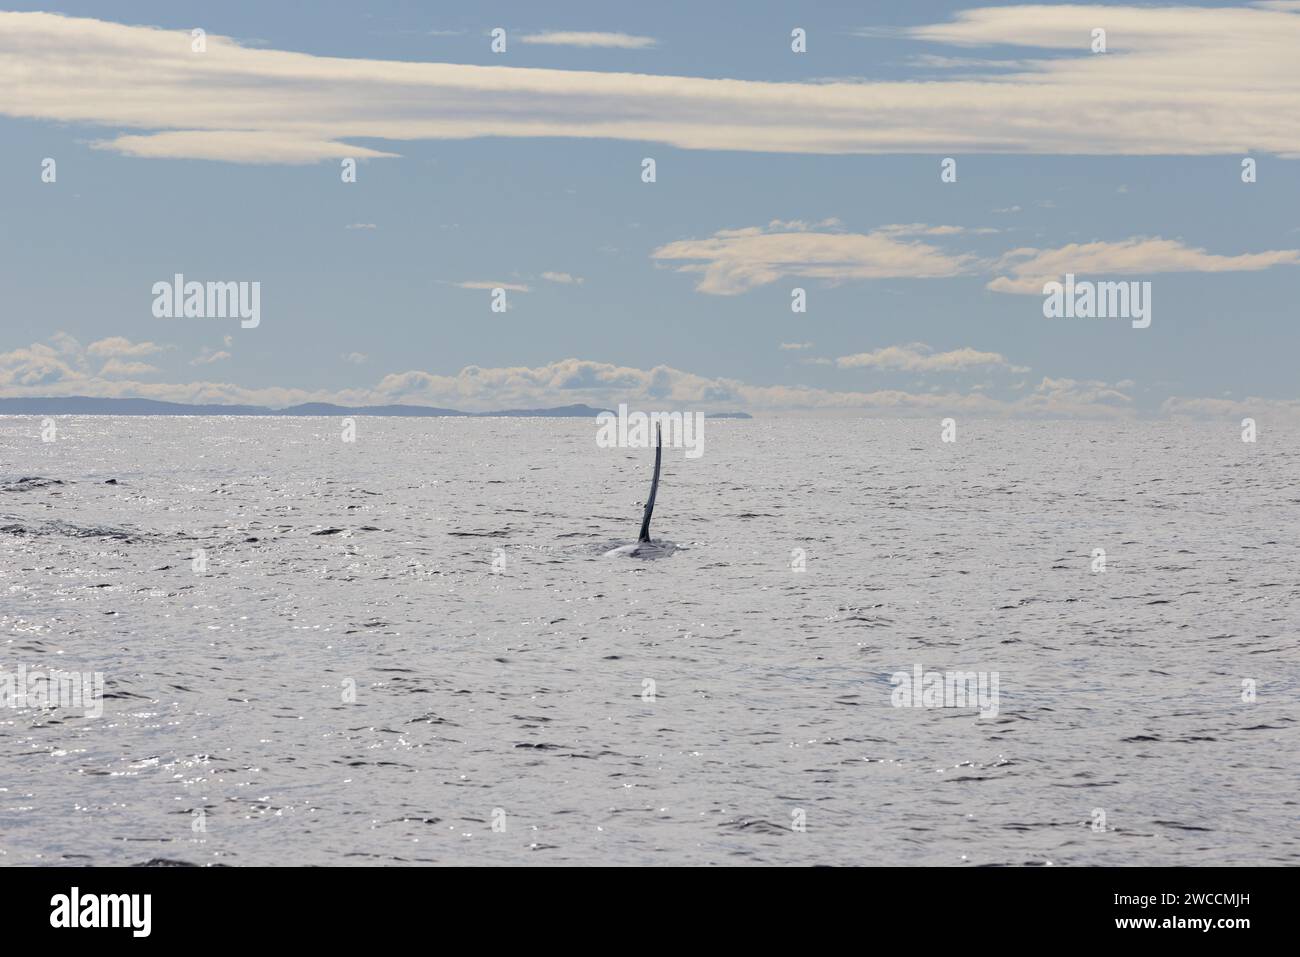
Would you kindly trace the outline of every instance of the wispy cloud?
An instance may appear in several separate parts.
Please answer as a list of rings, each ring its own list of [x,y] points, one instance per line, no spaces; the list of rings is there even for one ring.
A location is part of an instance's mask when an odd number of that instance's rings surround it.
[[[1208,273],[1263,270],[1279,265],[1300,264],[1300,250],[1275,250],[1235,255],[1211,254],[1202,249],[1190,247],[1177,240],[1137,237],[1115,242],[1102,241],[1068,245],[1054,249],[1020,248],[1005,254],[996,267],[1009,273],[990,280],[986,288],[998,292],[1041,295],[1046,282],[1060,279],[1068,273],[1084,276],[1143,275],[1177,272]]]
[[[585,281],[582,277],[578,277],[566,272],[558,272],[546,271],[541,273],[541,278],[552,283],[582,285]]]
[[[252,48],[209,34],[206,53],[191,53],[189,33],[43,13],[0,13],[0,114],[128,131],[100,145],[132,156],[201,158],[248,163],[307,163],[341,156],[382,157],[394,154],[349,143],[359,137],[392,141],[489,137],[580,137],[662,143],[689,149],[836,154],[868,153],[965,154],[978,152],[1113,155],[1182,155],[1262,152],[1300,157],[1300,77],[1294,55],[1300,44],[1300,12],[1275,4],[1270,7],[996,6],[964,11],[949,21],[904,28],[901,36],[960,48],[997,47],[1053,51],[1010,72],[918,82],[806,83],[326,57],[282,50]],[[1098,24],[1105,24],[1113,54],[1092,54],[1086,40]]]
[[[969,234],[982,235],[999,233],[999,229],[988,227],[967,227],[951,225],[929,225],[921,223],[892,224],[879,227],[873,231],[881,235],[900,236],[921,236],[942,237]]]
[[[165,351],[170,347],[157,344],[153,342],[133,342],[123,337],[118,336],[97,340],[86,347],[86,351],[90,356],[128,358],[154,355]]]
[[[536,33],[519,36],[517,41],[524,44],[564,46],[586,48],[644,49],[656,46],[657,42],[654,38],[617,32],[543,31]]]
[[[341,157],[366,158],[395,158],[397,154],[310,137],[295,132],[263,131],[222,131],[218,133],[206,131],[171,131],[142,135],[121,135],[109,140],[99,140],[90,144],[97,149],[110,150],[124,155],[145,158],[188,159],[203,159],[245,164],[307,164]]]
[[[1018,59],[1001,59],[945,56],[930,54],[921,54],[910,58],[909,62],[914,66],[925,68],[944,70],[960,70],[977,71],[984,70],[1033,69],[1033,61]]]
[[[156,374],[159,370],[155,367],[146,363],[126,360],[115,358],[109,358],[100,369],[99,376],[106,378],[124,378],[143,375]]]
[[[1159,412],[1172,418],[1188,418],[1192,419],[1258,417],[1266,416],[1289,422],[1300,422],[1300,400],[1282,400],[1257,397],[1223,398],[1170,397],[1162,402]]]
[[[511,291],[526,293],[531,291],[531,287],[525,284],[502,281],[484,280],[467,280],[444,283],[463,289],[472,290],[489,290],[500,288]]]
[[[897,232],[875,231],[870,233],[820,232],[805,223],[774,221],[767,226],[720,230],[708,239],[676,241],[657,248],[650,255],[657,260],[686,262],[677,271],[702,274],[696,289],[713,295],[733,295],[788,277],[839,282],[850,280],[890,278],[933,278],[954,276],[965,272],[974,257],[967,255],[952,255],[932,245],[916,241],[902,241]]]
[[[955,251],[910,238],[959,239],[999,232],[993,229],[912,223],[881,226],[864,233],[822,230],[825,223],[774,220],[766,226],[719,230],[708,239],[675,241],[653,250],[650,257],[662,262],[682,262],[677,271],[702,274],[696,290],[711,295],[735,295],[784,278],[816,279],[832,283],[889,278],[933,279],[964,275],[995,274],[986,284],[990,291],[1039,295],[1046,281],[1060,280],[1067,272],[1082,276],[1140,275],[1175,272],[1259,271],[1281,265],[1300,264],[1300,248],[1231,255],[1214,254],[1168,238],[1142,237],[1068,245],[1053,249],[1021,247],[993,257],[982,257],[971,251]]]
[[[945,352],[935,352],[925,343],[912,343],[907,345],[891,346],[872,351],[838,357],[833,361],[840,369],[855,369],[862,368],[889,371],[900,371],[918,373],[942,373],[959,372],[977,368],[1001,368],[1018,373],[1029,372],[1027,367],[1013,365],[999,353],[982,351],[967,347]]]
[[[212,350],[205,346],[197,356],[188,363],[193,366],[206,365],[230,359],[233,355],[229,352],[224,350]]]

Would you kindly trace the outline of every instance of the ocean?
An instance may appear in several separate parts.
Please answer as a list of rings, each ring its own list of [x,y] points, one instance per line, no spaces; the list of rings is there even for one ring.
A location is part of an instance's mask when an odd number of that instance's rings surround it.
[[[652,533],[679,548],[656,562],[604,555],[637,537],[653,450],[597,447],[590,419],[357,418],[352,442],[339,419],[266,417],[59,417],[48,442],[39,417],[0,417],[0,677],[8,675],[9,700],[0,709],[0,864],[308,864],[1247,865],[1300,863],[1300,652],[1298,648],[1300,431],[1263,424],[1254,444],[1233,423],[957,421],[956,442],[942,442],[939,419],[780,418],[708,421],[702,457],[666,448]],[[32,696],[34,677],[56,671],[102,676],[101,714]],[[978,676],[979,702],[904,691],[930,673]]]

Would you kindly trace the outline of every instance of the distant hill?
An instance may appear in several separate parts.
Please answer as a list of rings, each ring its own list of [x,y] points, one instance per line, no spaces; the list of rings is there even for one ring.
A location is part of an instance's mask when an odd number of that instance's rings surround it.
[[[261,414],[269,414],[299,416],[339,416],[362,415],[398,416],[462,416],[467,414],[456,410],[400,404],[363,407],[346,407],[328,403],[306,403],[284,408],[275,412],[268,411]]]
[[[418,417],[452,416],[463,417],[593,417],[606,410],[581,404],[539,409],[515,409],[477,413],[441,408],[410,405],[392,405],[349,407],[326,403],[307,403],[280,409],[258,406],[209,404],[189,404],[137,398],[100,398],[74,396],[70,397],[0,398],[0,414],[21,415],[193,415],[314,416],[395,416]]]
[[[0,398],[0,414],[29,414],[52,415],[72,414],[87,415],[100,414],[123,415],[258,415],[274,414],[271,410],[255,406],[231,405],[191,405],[146,399],[130,398],[95,398],[80,396],[66,397]]]
[[[595,408],[582,404],[565,406],[545,409],[516,409],[484,413],[470,413],[486,417],[593,417],[604,411],[612,411],[604,409]]]

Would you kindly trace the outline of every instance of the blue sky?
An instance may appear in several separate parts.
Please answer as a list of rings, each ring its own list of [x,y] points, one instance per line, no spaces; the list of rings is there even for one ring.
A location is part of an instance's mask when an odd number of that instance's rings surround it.
[[[0,237],[5,303],[0,335],[0,395],[140,395],[189,401],[393,401],[475,408],[624,400],[682,407],[844,411],[866,414],[1300,415],[1294,370],[1300,265],[1300,87],[1300,9],[1286,2],[1179,13],[1159,6],[1043,9],[991,4],[560,4],[315,4],[61,3],[62,19],[0,17]],[[1041,282],[1068,269],[1086,278],[1151,281],[1153,324],[1043,318]],[[255,330],[226,319],[155,319],[150,287],[180,271],[189,279],[261,282],[262,320]],[[396,154],[361,161],[357,183],[340,182],[339,157]],[[508,284],[509,311],[495,314],[483,285]],[[1108,53],[1088,49],[1091,26],[1107,28]],[[940,159],[957,158],[957,183],[940,183]],[[790,29],[807,29],[808,53],[790,52]],[[791,313],[790,290],[807,289],[808,313]],[[205,28],[210,49],[193,55],[188,33]],[[1241,158],[1258,160],[1258,182],[1241,182]],[[507,52],[493,54],[488,31],[507,29]],[[453,64],[441,72],[406,72],[401,63]],[[40,181],[42,158],[57,160],[57,182]],[[642,157],[656,159],[657,182],[641,182]],[[606,35],[535,43],[553,31]],[[229,153],[252,130],[252,156]],[[50,9],[9,2],[10,12]]]

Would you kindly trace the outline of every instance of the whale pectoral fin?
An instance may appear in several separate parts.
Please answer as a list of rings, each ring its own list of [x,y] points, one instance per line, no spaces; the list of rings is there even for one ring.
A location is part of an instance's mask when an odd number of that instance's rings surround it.
[[[656,497],[660,476],[662,449],[662,438],[661,427],[657,425],[657,442],[654,471],[651,489],[646,503],[638,542],[650,542],[650,525]]]

